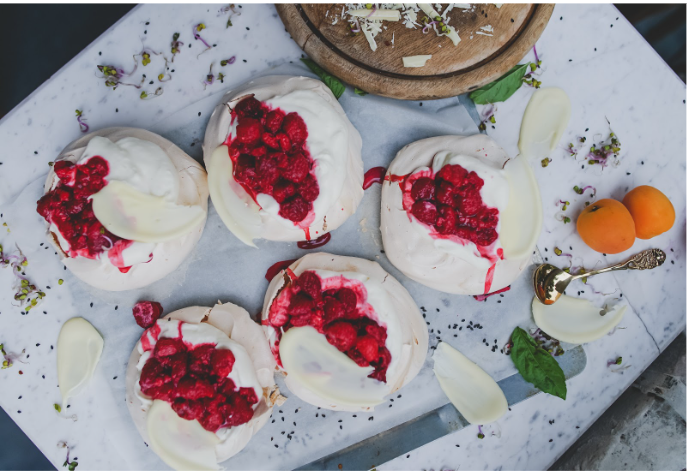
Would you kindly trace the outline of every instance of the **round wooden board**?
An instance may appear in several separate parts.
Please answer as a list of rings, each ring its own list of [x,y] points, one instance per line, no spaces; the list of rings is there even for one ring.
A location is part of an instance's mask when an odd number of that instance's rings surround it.
[[[330,73],[348,83],[369,93],[405,100],[424,100],[450,97],[474,90],[500,77],[520,61],[533,46],[546,26],[554,8],[554,4],[504,4],[499,8],[493,4],[472,4],[472,11],[465,12],[457,6],[449,14],[449,24],[457,30],[462,41],[456,46],[446,37],[430,32],[423,35],[421,28],[409,29],[401,22],[382,22],[385,27],[375,38],[377,50],[373,52],[363,34],[353,35],[346,21],[340,18],[344,4],[277,4],[276,8],[288,32],[309,57]],[[403,68],[402,57],[431,53],[432,57],[422,68]],[[488,25],[492,27],[492,36],[475,33]],[[418,23],[424,16],[421,10],[418,14]],[[333,26],[335,17],[340,19]]]

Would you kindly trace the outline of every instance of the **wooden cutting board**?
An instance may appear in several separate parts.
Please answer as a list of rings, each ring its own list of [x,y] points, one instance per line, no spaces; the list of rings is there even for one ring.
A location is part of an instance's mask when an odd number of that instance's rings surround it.
[[[345,4],[277,4],[276,8],[288,32],[306,54],[323,68],[344,81],[369,93],[406,100],[424,100],[450,97],[474,90],[498,78],[519,62],[533,46],[546,26],[554,8],[553,4],[502,4],[500,8],[493,4],[473,4],[469,12],[457,6],[449,12],[449,24],[457,30],[462,41],[455,47],[448,37],[438,36],[432,31],[424,34],[421,28],[409,29],[401,22],[382,22],[385,27],[376,37],[377,50],[373,52],[363,34],[352,35],[349,25],[341,16]],[[402,57],[431,54],[431,58],[423,68],[404,68]],[[492,36],[478,33],[484,27],[492,26]],[[418,24],[424,16],[421,10],[418,14]]]

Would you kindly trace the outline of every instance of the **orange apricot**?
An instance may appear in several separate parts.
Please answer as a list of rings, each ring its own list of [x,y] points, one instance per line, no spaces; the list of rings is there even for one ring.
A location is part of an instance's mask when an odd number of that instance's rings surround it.
[[[665,194],[651,186],[641,185],[628,192],[624,198],[623,203],[630,213],[635,223],[636,236],[641,239],[649,239],[661,234],[671,229],[675,221],[675,212],[672,204]]]
[[[629,212],[621,202],[613,199],[602,199],[586,207],[579,216],[577,222],[577,230],[580,236],[587,245],[594,250],[601,253],[614,254],[622,252],[628,249],[633,245],[635,238],[635,224]]]

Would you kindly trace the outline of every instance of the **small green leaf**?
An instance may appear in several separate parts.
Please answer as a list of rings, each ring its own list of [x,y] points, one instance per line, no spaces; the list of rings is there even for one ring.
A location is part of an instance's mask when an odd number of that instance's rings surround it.
[[[552,355],[538,345],[528,333],[519,327],[516,327],[511,337],[513,344],[510,355],[519,372],[525,380],[544,392],[557,396],[565,400],[567,391],[564,372]]]
[[[364,96],[368,95],[368,93],[358,88],[354,88],[354,92],[355,94],[360,96]]]
[[[73,462],[69,463],[68,470],[71,471],[75,471],[75,470],[78,465],[79,464],[75,461],[71,461]]]
[[[307,65],[309,69],[317,75],[330,89],[335,97],[339,99],[344,92],[345,88],[344,84],[337,78],[331,75],[324,70],[313,61],[307,58],[301,58],[301,62],[302,61]]]
[[[55,403],[54,405],[54,409],[59,413],[61,412],[61,406],[59,404]]]
[[[469,94],[472,101],[477,104],[486,104],[506,101],[510,97],[521,87],[523,79],[529,64],[520,64],[515,66],[508,72],[497,80],[482,87]]]

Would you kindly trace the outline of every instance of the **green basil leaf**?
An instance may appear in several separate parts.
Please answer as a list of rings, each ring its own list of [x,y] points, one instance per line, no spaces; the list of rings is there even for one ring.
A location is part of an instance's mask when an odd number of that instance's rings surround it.
[[[522,80],[530,64],[520,64],[515,66],[508,72],[497,80],[486,85],[470,93],[470,97],[473,102],[477,104],[486,104],[506,101],[510,97],[522,86]]]
[[[328,73],[309,58],[301,58],[301,60],[307,65],[309,69],[319,77],[330,89],[335,97],[339,99],[344,92],[345,88],[344,84],[337,78],[333,76]]]
[[[528,333],[519,327],[516,327],[511,337],[513,345],[511,352],[511,358],[519,372],[526,381],[531,383],[536,387],[545,392],[561,398],[565,400],[567,391],[564,373],[558,363],[552,355],[538,345]]]
[[[354,92],[355,94],[360,96],[364,96],[368,95],[368,93],[358,88],[354,88]]]

